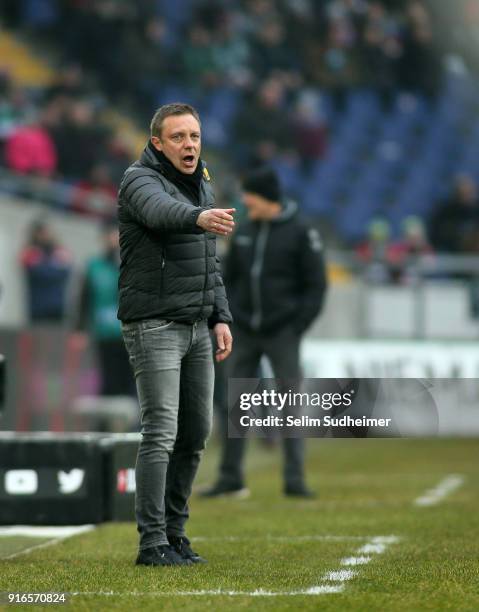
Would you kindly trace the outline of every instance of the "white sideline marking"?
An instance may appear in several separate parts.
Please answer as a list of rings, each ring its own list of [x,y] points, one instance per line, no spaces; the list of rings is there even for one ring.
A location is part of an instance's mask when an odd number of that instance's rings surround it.
[[[332,571],[328,572],[324,577],[324,580],[341,582],[349,580],[356,575],[356,571],[343,569],[342,570]]]
[[[108,596],[123,597],[188,596],[247,596],[251,597],[260,596],[268,597],[283,596],[314,596],[324,594],[342,593],[345,587],[344,583],[357,575],[357,571],[341,568],[337,570],[328,572],[321,578],[323,583],[306,589],[294,591],[268,591],[260,588],[254,591],[238,591],[219,589],[211,590],[160,592],[118,592],[110,591],[88,592],[72,592],[71,596]],[[0,536],[8,536],[53,537],[53,539],[1,558],[1,560],[11,559],[44,548],[54,545],[71,536],[88,532],[95,528],[94,524],[81,526],[59,527],[12,526],[0,528]],[[377,536],[370,539],[356,551],[356,556],[348,557],[341,560],[341,566],[365,565],[371,561],[372,557],[363,555],[363,553],[381,554],[385,551],[388,545],[400,541],[396,536]],[[277,541],[357,540],[365,540],[365,536],[355,536],[312,535],[308,536],[268,536],[266,540]],[[236,541],[252,538],[226,537],[209,538],[201,536],[193,539],[197,541],[219,540]],[[332,582],[337,584],[324,584],[324,582]]]
[[[383,543],[374,543],[372,542],[367,544],[360,548],[358,552],[367,554],[376,553],[374,554],[379,554],[383,553],[386,549],[387,545]]]
[[[369,563],[371,561],[371,557],[365,556],[359,556],[357,557],[353,557],[345,558],[341,561],[341,565],[350,566],[360,565]]]
[[[414,500],[414,505],[422,507],[436,505],[454,491],[464,484],[465,480],[464,476],[457,474],[450,474],[440,481],[437,486],[426,491],[425,493]]]
[[[7,560],[31,553],[36,550],[42,549],[57,544],[67,538],[84,533],[88,532],[94,529],[94,525],[69,526],[53,527],[31,526],[20,526],[10,526],[0,528],[0,537],[19,536],[46,538],[53,538],[45,542],[41,543],[21,550],[17,552],[0,558],[0,560]]]
[[[48,538],[46,537],[64,538],[90,531],[94,528],[94,525],[68,526],[39,526],[17,525],[0,527],[0,536],[22,536]]]
[[[56,538],[43,543],[32,546],[15,553],[2,557],[0,557],[0,561],[12,559],[20,556],[28,554],[36,550],[47,548],[60,542],[65,538]]]
[[[212,590],[153,592],[115,592],[111,591],[89,592],[76,592],[70,594],[73,596],[102,596],[135,597],[214,596],[242,596],[253,597],[260,596],[264,597],[287,596],[313,596],[327,594],[342,593],[345,588],[345,583],[359,573],[350,569],[339,568],[339,570],[327,572],[323,577],[320,584],[304,590],[288,591],[270,591],[262,589],[251,591],[239,591],[219,589]],[[377,536],[372,538],[364,545],[356,551],[356,556],[345,558],[341,561],[341,566],[364,565],[371,561],[373,557],[360,555],[366,547],[372,553],[379,554],[383,553],[389,545],[398,542],[399,538],[395,536]],[[322,537],[326,538],[329,536],[299,536],[287,538],[292,541],[308,538],[313,540]],[[195,540],[217,540],[226,538],[214,538],[200,537]],[[365,536],[354,536],[354,539],[365,540]],[[337,584],[324,584],[330,581]],[[238,541],[238,537],[231,541]],[[274,539],[270,537],[265,539]]]
[[[357,551],[360,554],[380,554],[384,552],[389,544],[396,543],[399,539],[395,536],[381,536],[377,537],[374,537]]]
[[[149,592],[139,592],[135,591],[131,592],[107,592],[103,591],[97,592],[75,592],[69,594],[73,596],[90,596],[135,597],[151,597],[166,596],[170,597],[179,596],[246,596],[250,597],[261,596],[271,597],[280,596],[293,596],[316,595],[342,592],[344,589],[344,585],[320,585],[322,586],[312,587],[310,589],[294,591],[270,591],[259,589],[252,591],[237,591],[220,589],[191,591]]]
[[[266,536],[263,540],[274,542],[327,541],[342,541],[363,540],[367,539],[367,536],[353,536],[331,535],[305,535],[303,536]],[[195,542],[221,541],[232,542],[237,542],[257,540],[259,536],[194,536],[190,539]]]
[[[377,536],[372,538],[364,545],[357,550],[355,556],[342,559],[341,564],[343,566],[365,565],[371,561],[372,557],[363,555],[363,553],[374,554],[382,554],[390,544],[398,542],[399,538],[395,536]],[[343,583],[353,578],[359,572],[349,569],[341,569],[334,571],[330,571],[323,576],[323,581],[327,581]]]

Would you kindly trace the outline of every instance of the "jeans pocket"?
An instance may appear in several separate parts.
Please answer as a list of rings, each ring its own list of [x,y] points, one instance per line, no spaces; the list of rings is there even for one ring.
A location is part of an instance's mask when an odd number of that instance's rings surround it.
[[[163,319],[154,319],[142,322],[141,327],[141,331],[144,333],[159,331],[164,330],[168,328],[173,325],[174,321],[167,320]]]
[[[139,342],[139,335],[137,326],[133,326],[126,328],[123,325],[122,332],[124,342],[127,352],[130,364],[135,374],[136,374],[136,367],[138,356],[141,352],[141,348]]]

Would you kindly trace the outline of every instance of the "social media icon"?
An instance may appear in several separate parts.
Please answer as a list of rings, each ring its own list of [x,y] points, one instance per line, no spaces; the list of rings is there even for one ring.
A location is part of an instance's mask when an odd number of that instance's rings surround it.
[[[10,470],[5,473],[4,484],[5,491],[9,494],[14,495],[30,495],[36,493],[38,489],[38,476],[36,470],[26,469],[19,469],[17,470]]]
[[[60,492],[64,494],[72,494],[80,489],[84,481],[85,471],[81,469],[75,468],[68,472],[62,471],[58,471],[57,475]]]

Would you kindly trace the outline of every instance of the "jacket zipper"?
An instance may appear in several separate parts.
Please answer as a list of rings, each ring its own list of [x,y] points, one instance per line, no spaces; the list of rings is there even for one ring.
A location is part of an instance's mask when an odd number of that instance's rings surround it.
[[[163,247],[161,253],[161,268],[160,289],[160,293],[163,293],[164,287],[164,271],[166,263],[165,251]]]
[[[251,281],[251,289],[253,312],[251,319],[251,327],[256,330],[260,328],[262,321],[261,279],[263,268],[265,250],[269,234],[270,227],[268,222],[262,222],[256,241],[253,262],[250,273]]]
[[[207,235],[205,232],[203,236],[204,240],[204,251],[205,273],[205,277],[204,281],[203,290],[202,302],[200,308],[199,315],[197,320],[201,319],[204,307],[206,295],[206,291],[208,279],[208,253],[207,246],[208,240]],[[205,190],[203,180],[200,187],[199,205],[202,206],[202,195],[205,196]],[[212,206],[207,207],[212,209]]]
[[[205,277],[203,289],[202,303],[200,309],[199,316],[198,320],[201,319],[202,313],[204,308],[206,292],[208,277],[208,260],[207,243],[208,239],[206,233],[204,235],[204,250],[205,272]]]

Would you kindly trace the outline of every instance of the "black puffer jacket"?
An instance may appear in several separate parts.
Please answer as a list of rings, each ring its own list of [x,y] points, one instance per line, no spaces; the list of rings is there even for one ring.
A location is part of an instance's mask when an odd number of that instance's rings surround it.
[[[308,225],[297,215],[297,206],[292,200],[284,203],[282,214],[270,221],[254,222],[247,220],[235,230],[225,262],[225,280],[232,312],[237,325],[247,330],[271,335],[289,324],[299,335],[303,333],[321,311],[327,288],[327,282],[322,243],[318,231]]]
[[[174,178],[168,164],[163,164],[147,146],[139,160],[127,169],[121,183],[119,193],[119,219],[121,262],[119,284],[119,319],[128,322],[150,318],[162,318],[190,324],[206,318],[211,328],[218,322],[232,322],[216,254],[216,239],[213,234],[204,232],[196,223],[198,215],[203,211],[214,206],[214,198],[207,171],[201,181],[199,206],[191,202],[169,178]]]

